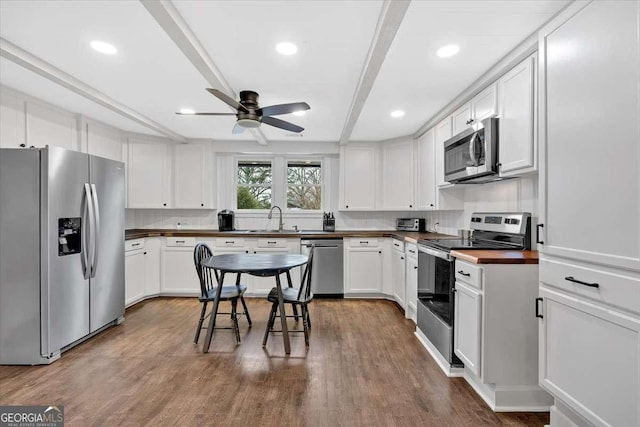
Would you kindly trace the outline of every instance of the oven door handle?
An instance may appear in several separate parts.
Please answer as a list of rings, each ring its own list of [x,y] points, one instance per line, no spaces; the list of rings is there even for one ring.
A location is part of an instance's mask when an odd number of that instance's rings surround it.
[[[451,257],[450,257],[449,253],[444,252],[442,251],[436,250],[420,245],[418,247],[419,252],[426,253],[426,254],[449,261],[451,261]]]

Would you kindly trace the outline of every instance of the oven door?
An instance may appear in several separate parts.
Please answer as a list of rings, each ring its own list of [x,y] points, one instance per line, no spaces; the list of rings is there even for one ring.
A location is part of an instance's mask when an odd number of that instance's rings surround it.
[[[453,284],[455,279],[454,264],[454,260],[445,252],[419,245],[418,262],[418,300],[434,314],[451,327],[453,319]]]

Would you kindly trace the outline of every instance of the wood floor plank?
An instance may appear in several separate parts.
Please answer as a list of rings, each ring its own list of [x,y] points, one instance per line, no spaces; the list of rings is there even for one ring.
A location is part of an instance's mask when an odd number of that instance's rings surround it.
[[[542,426],[550,421],[548,414],[522,413],[494,414],[463,379],[446,377],[413,335],[413,322],[407,321],[393,303],[380,300],[316,300],[311,304],[312,328],[309,349],[305,348],[303,334],[292,335],[290,356],[285,355],[281,335],[272,333],[265,350],[261,343],[270,305],[263,299],[247,299],[254,326],[249,328],[244,318],[240,319],[242,344],[237,347],[231,330],[216,330],[209,354],[201,353],[203,335],[197,347],[192,342],[199,311],[197,300],[189,298],[159,298],[140,303],[127,310],[125,322],[64,353],[61,359],[48,366],[0,366],[0,405],[65,405],[65,422],[69,426],[158,425],[200,426],[205,425],[318,426]],[[229,324],[229,319],[220,318],[218,322]]]

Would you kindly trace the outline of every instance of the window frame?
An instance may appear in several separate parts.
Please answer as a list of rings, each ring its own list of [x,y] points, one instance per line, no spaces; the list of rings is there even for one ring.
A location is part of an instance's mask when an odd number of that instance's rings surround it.
[[[233,171],[234,182],[233,201],[234,209],[240,213],[261,213],[268,212],[273,206],[277,204],[275,200],[276,192],[274,191],[276,187],[275,166],[276,162],[274,158],[266,156],[264,157],[253,156],[249,157],[234,157],[234,166]],[[263,209],[243,209],[238,207],[238,190],[240,186],[253,187],[257,187],[261,186],[270,188],[271,192],[271,207]],[[241,162],[269,163],[271,168],[271,181],[269,185],[245,184],[241,185],[238,181],[238,175]]]
[[[325,163],[323,157],[310,155],[302,157],[298,156],[292,157],[284,157],[284,185],[283,204],[287,213],[304,214],[316,214],[322,212],[325,207],[325,192],[326,184]],[[290,162],[297,162],[301,163],[310,162],[316,162],[320,164],[321,175],[320,184],[314,185],[306,184],[310,187],[315,187],[319,186],[321,194],[320,207],[319,209],[289,209],[287,200],[289,187],[290,185],[288,181],[288,170]],[[292,184],[295,185],[305,185],[303,184]]]

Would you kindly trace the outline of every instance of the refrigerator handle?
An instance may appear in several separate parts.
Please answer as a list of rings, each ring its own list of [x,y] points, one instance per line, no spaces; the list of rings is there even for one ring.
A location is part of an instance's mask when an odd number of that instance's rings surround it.
[[[84,202],[82,224],[82,229],[83,235],[81,244],[82,244],[81,252],[82,254],[83,273],[84,279],[89,279],[90,274],[89,257],[89,243],[91,240],[93,216],[93,205],[91,199],[90,187],[88,183],[84,183],[84,189],[85,193]],[[90,222],[87,228],[87,220]]]
[[[99,255],[99,247],[101,231],[100,228],[100,217],[99,210],[98,197],[96,188],[95,184],[91,184],[92,196],[94,207],[94,231],[91,236],[92,238],[94,248],[93,253],[91,264],[91,278],[95,278],[97,268],[98,264]]]

